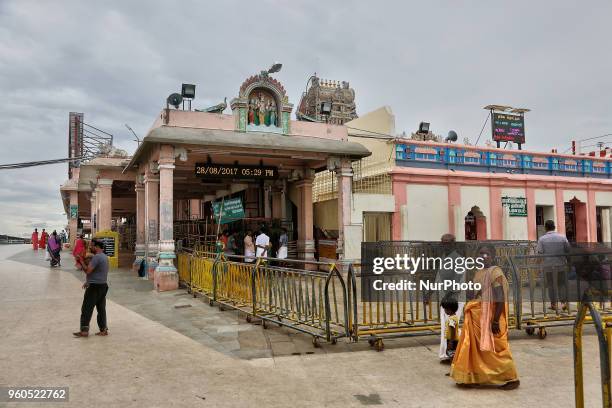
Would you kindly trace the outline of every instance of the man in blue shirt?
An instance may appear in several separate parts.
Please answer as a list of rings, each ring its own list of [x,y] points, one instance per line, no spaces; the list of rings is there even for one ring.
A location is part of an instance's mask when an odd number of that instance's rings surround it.
[[[82,306],[80,322],[80,331],[72,334],[77,337],[88,337],[89,331],[89,324],[95,307],[97,311],[97,321],[100,331],[95,335],[104,336],[108,335],[105,306],[108,289],[107,279],[109,266],[108,258],[103,249],[103,242],[94,240],[92,243],[92,248],[95,255],[93,256],[84,272],[86,273],[86,281],[83,285],[85,292]]]

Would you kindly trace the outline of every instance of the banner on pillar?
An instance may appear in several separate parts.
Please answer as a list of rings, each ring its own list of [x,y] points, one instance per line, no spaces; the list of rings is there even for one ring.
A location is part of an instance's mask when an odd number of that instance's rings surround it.
[[[244,218],[245,216],[244,210],[241,199],[239,197],[237,198],[227,199],[220,201],[213,202],[212,204],[215,220],[220,220],[219,224],[224,224],[238,220]]]
[[[527,205],[525,197],[513,197],[505,196],[501,198],[503,208],[504,207],[507,207],[508,209],[509,216],[514,217],[527,217]]]
[[[78,205],[70,205],[70,218],[73,219],[77,219],[78,217]]]

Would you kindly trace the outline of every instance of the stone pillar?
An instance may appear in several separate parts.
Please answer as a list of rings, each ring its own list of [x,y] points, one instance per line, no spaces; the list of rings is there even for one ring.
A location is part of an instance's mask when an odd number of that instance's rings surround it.
[[[159,248],[158,265],[155,271],[154,284],[158,291],[174,290],[178,288],[178,275],[177,270],[174,264],[175,254],[175,246],[173,236],[173,183],[174,157],[174,148],[170,145],[165,145],[161,147],[159,163],[160,182],[159,217],[160,235]]]
[[[264,217],[269,220],[272,216],[271,203],[271,196],[270,192],[271,186],[269,185],[264,185]]]
[[[392,191],[395,202],[395,210],[392,216],[392,224],[391,228],[392,236],[392,240],[402,240],[403,235],[403,231],[404,217],[402,216],[402,212],[406,207],[407,197],[407,193],[406,184],[403,182],[394,181],[392,184]]]
[[[463,217],[461,214],[461,196],[460,185],[455,183],[450,183],[448,186],[448,201],[449,233],[455,235],[457,241],[463,241],[465,238],[465,230],[464,226],[465,222]]]
[[[95,225],[97,221],[97,216],[96,218],[97,211],[97,207],[96,192],[92,190],[90,200],[90,225],[92,238],[96,231]]]
[[[68,217],[69,217],[69,233],[70,241],[69,239],[70,248],[74,249],[74,243],[77,237],[78,219],[78,209],[75,218],[72,215],[72,207],[75,206],[78,208],[78,191],[69,191],[70,199],[70,205]]]
[[[272,202],[271,208],[272,218],[280,219],[284,218],[282,216],[282,192],[280,191],[272,191],[271,194],[271,204]]]
[[[500,240],[504,239],[504,234],[503,230],[504,226],[504,215],[501,203],[501,187],[492,184],[489,188],[489,208],[490,214],[487,215],[490,217],[490,224],[491,230],[489,236],[482,236],[478,235],[479,240],[489,239],[494,240]]]
[[[597,242],[597,231],[596,210],[596,206],[595,191],[591,189],[588,189],[587,194],[587,211],[588,233],[588,242]]]
[[[350,160],[342,160],[339,167],[335,169],[337,179],[338,191],[337,207],[338,213],[338,224],[339,234],[337,244],[337,253],[339,259],[345,259],[346,255],[346,240],[347,232],[351,224],[351,216],[352,210],[351,206],[352,200],[352,184],[353,172]]]
[[[304,170],[304,178],[295,183],[299,196],[298,215],[298,232],[297,251],[299,259],[313,260],[315,249],[314,245],[313,224],[312,184],[313,179],[310,168]]]
[[[527,210],[527,222],[528,240],[533,241],[537,240],[536,210],[535,193],[535,188],[527,187],[525,191],[526,196]]]
[[[283,181],[283,186],[280,194],[281,218],[283,220],[287,220],[288,216],[287,211],[287,198],[286,194],[287,188],[287,181],[285,178]]]
[[[602,208],[601,213],[601,224],[602,242],[607,243],[612,242],[611,230],[611,226],[610,224],[611,220],[610,213],[610,207],[605,207],[607,208]]]
[[[100,191],[99,186],[96,186],[95,193],[96,191],[95,200],[95,204],[96,224],[96,232],[97,232],[101,231],[100,224]]]
[[[145,248],[147,259],[147,266],[146,271],[148,277],[151,281],[154,277],[154,272],[157,266],[158,244],[159,234],[158,236],[159,198],[159,177],[150,172],[146,172],[144,180],[145,220],[144,219],[145,231]]]
[[[144,184],[138,181],[135,183],[136,201],[136,233],[135,256],[135,260],[133,264],[133,269],[136,273],[145,255],[145,226],[146,222],[145,213],[145,193]]]
[[[555,200],[556,222],[556,231],[561,234],[565,234],[565,209],[563,195],[563,190],[556,188],[555,191]]]
[[[107,179],[98,179],[98,186],[99,194],[97,195],[98,199],[99,213],[99,227],[98,231],[104,231],[111,230],[112,220],[112,188],[113,180]]]

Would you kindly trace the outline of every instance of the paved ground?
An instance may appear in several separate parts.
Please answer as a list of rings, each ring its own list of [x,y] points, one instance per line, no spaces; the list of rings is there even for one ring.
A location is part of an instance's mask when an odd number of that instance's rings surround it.
[[[573,407],[573,380],[571,332],[568,328],[551,329],[546,340],[537,340],[519,332],[512,332],[511,345],[522,383],[518,390],[506,392],[492,389],[458,389],[446,375],[448,367],[436,363],[437,339],[432,337],[388,341],[384,352],[378,353],[363,344],[326,345],[318,349],[313,348],[309,337],[279,328],[263,330],[261,326],[246,323],[243,316],[231,311],[222,312],[199,299],[194,299],[183,291],[156,293],[149,282],[138,280],[125,270],[111,273],[108,309],[111,336],[104,338],[74,339],[70,334],[77,329],[82,292],[80,276],[66,260],[62,269],[50,269],[41,257],[22,246],[2,246],[0,252],[0,385],[22,386],[37,385],[70,386],[70,403],[57,406],[154,407],[182,406],[207,407],[350,407],[375,406],[410,407],[489,407],[495,404],[506,407]],[[590,328],[585,342],[588,406],[599,406],[598,361],[595,338]]]

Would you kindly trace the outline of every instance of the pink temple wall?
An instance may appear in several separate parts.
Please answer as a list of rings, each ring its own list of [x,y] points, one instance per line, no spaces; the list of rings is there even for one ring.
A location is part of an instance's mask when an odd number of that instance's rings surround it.
[[[234,114],[219,114],[204,112],[186,111],[170,109],[170,116],[168,126],[208,129],[229,130],[235,130],[235,126],[236,120]],[[292,120],[290,126],[290,135],[306,136],[338,140],[348,140],[348,135],[347,128],[343,126]],[[165,111],[162,110],[152,125],[151,130],[165,125],[163,117]]]
[[[563,194],[564,190],[587,190],[587,203],[577,203],[576,208],[576,223],[577,241],[594,242],[597,237],[595,192],[600,191],[612,191],[612,182],[606,179],[589,179],[555,176],[541,176],[521,174],[496,174],[416,168],[395,167],[392,172],[392,187],[396,202],[395,211],[392,217],[392,240],[402,240],[401,209],[411,198],[406,196],[407,184],[429,184],[446,185],[448,189],[448,224],[450,233],[457,233],[453,207],[461,204],[461,186],[471,185],[489,187],[489,200],[490,214],[484,214],[490,218],[490,230],[487,235],[488,239],[498,240],[504,238],[503,223],[503,211],[501,205],[502,188],[524,188],[527,204],[527,239],[535,240],[537,236],[535,214],[535,189],[553,190],[555,194],[557,232],[565,233],[565,218]],[[486,223],[479,226],[478,235],[486,233]]]

